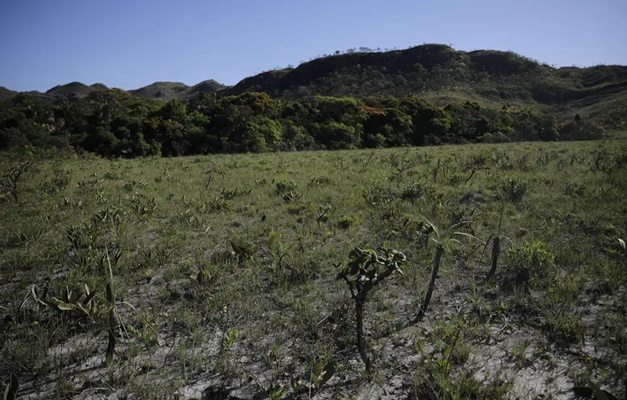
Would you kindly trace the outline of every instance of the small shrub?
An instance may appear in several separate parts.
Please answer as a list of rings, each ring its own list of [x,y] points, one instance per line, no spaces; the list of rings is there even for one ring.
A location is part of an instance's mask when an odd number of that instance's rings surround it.
[[[386,204],[392,201],[393,199],[398,198],[398,193],[396,193],[392,190],[382,185],[381,182],[374,182],[370,185],[367,185],[362,191],[362,195],[367,204],[374,207],[378,207],[383,204]]]
[[[19,203],[18,190],[19,183],[22,181],[24,176],[32,169],[33,163],[30,161],[25,161],[12,166],[3,174],[1,181],[0,182],[0,189],[5,189],[14,199],[15,203]]]
[[[457,172],[453,172],[449,177],[449,183],[453,186],[455,186],[465,181],[466,179],[466,177],[461,173]]]
[[[103,175],[104,179],[109,180],[115,180],[119,179],[119,175],[116,174],[110,171],[108,171]]]
[[[236,197],[237,197],[250,194],[252,191],[252,189],[248,189],[250,190],[235,188],[237,189],[227,190],[226,188],[222,188],[220,195],[220,197],[226,200],[230,200]]]
[[[508,250],[508,255],[511,261],[510,274],[515,275],[508,278],[513,278],[513,282],[519,284],[534,283],[547,276],[548,269],[554,265],[554,255],[546,249],[545,243],[541,241],[533,241],[525,244],[521,247],[513,247]]]
[[[519,202],[523,197],[527,191],[528,187],[528,182],[523,180],[519,178],[510,178],[501,184],[500,189],[500,196],[505,200],[513,202]]]
[[[208,201],[207,204],[207,209],[211,211],[218,211],[225,210],[230,208],[230,202],[222,197],[216,197],[216,198]]]
[[[285,180],[287,181],[280,181],[276,183],[276,190],[275,190],[277,194],[282,194],[295,191],[297,187],[297,185],[294,181],[290,180]]]
[[[323,176],[319,176],[321,177],[315,177],[310,180],[307,184],[308,187],[324,185],[332,184],[333,182],[329,177]]]
[[[125,191],[129,191],[129,192],[133,191],[137,187],[139,188],[148,186],[148,184],[142,179],[138,179],[140,180],[133,180],[129,182],[124,183],[123,188]],[[100,180],[99,183],[101,182]]]
[[[342,216],[339,220],[337,224],[338,227],[342,229],[347,229],[349,228],[356,223],[357,223],[358,219],[357,217],[346,216]]]
[[[406,201],[415,202],[425,195],[426,191],[425,186],[421,184],[416,182],[405,187],[401,194],[401,199]]]
[[[41,189],[42,193],[49,194],[56,194],[60,192],[66,188],[69,184],[71,180],[71,174],[69,170],[57,168],[53,170],[53,176],[45,180],[41,185]]]
[[[303,196],[302,194],[299,194],[293,191],[288,191],[290,192],[282,193],[281,195],[282,199],[287,203],[290,203],[301,200]]]
[[[287,208],[287,213],[291,215],[300,215],[307,209],[307,205],[302,203],[296,203],[294,204],[290,204]]]
[[[133,208],[138,215],[152,215],[155,211],[157,207],[156,204],[156,198],[154,198],[147,200],[142,196],[135,196],[131,199],[131,203],[133,203]]]
[[[231,247],[233,256],[240,262],[246,259],[251,259],[257,250],[256,246],[253,243],[240,238],[234,238],[229,241]]]

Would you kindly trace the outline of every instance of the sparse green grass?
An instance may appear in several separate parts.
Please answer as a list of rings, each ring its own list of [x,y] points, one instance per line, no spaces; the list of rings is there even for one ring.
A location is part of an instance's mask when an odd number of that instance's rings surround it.
[[[37,160],[17,184],[18,203],[8,187],[0,197],[0,378],[19,377],[19,396],[64,398],[109,395],[158,398],[176,394],[189,398],[223,394],[307,397],[320,393],[335,399],[385,391],[399,398],[471,398],[534,398],[522,377],[532,368],[543,371],[535,386],[554,396],[587,378],[620,398],[625,389],[621,380],[627,368],[627,317],[627,255],[617,239],[627,240],[627,141],[617,139],[604,142],[447,146],[429,148],[238,155],[110,161],[92,157]],[[382,247],[398,249],[408,257],[403,276],[393,275],[369,294],[363,327],[372,363],[372,376],[364,374],[355,345],[353,302],[343,283],[335,281],[337,264],[345,261],[351,249]],[[28,299],[33,287],[61,300],[68,289],[77,295],[87,286],[106,315],[109,253],[118,314],[114,357],[105,363],[110,320],[94,315],[55,309]],[[423,301],[438,246],[424,236],[425,218],[437,227],[453,227],[477,239],[452,246],[438,272],[437,287],[423,321],[412,323]],[[500,254],[494,277],[489,277],[493,235],[500,235]],[[4,174],[20,162],[2,158],[0,168]],[[319,377],[326,365],[333,365],[334,373],[329,381]]]

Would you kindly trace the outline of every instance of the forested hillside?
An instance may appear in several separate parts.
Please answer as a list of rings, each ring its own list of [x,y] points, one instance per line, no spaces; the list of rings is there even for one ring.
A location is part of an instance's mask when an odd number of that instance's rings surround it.
[[[322,57],[292,68],[267,72],[245,79],[233,87],[225,87],[212,79],[190,87],[182,83],[160,82],[132,91],[108,88],[101,83],[88,86],[78,82],[57,86],[45,92],[16,93],[0,87],[0,149],[22,149],[32,147],[71,147],[109,157],[157,155],[172,156],[192,154],[248,152],[287,150],[366,148],[432,145],[441,143],[498,142],[525,140],[575,140],[601,138],[605,130],[624,129],[627,112],[627,67],[613,66],[556,69],[513,53],[490,51],[461,52],[444,45],[423,45],[414,48],[384,52],[353,52]]]
[[[535,110],[571,117],[579,112],[613,127],[625,122],[621,119],[627,112],[627,66],[599,66],[588,68],[555,68],[511,52],[483,50],[469,52],[457,51],[447,45],[429,44],[406,49],[383,52],[355,52],[326,56],[303,64],[294,69],[286,69],[267,72],[243,80],[234,87],[226,89],[227,93],[236,94],[248,91],[261,91],[280,98],[300,99],[314,95],[367,97],[372,96],[388,96],[399,97],[413,95],[423,98],[439,106],[468,101],[475,101],[485,106],[499,108],[505,104],[531,108]]]
[[[603,129],[593,122],[578,117],[570,121],[560,121],[554,116],[515,106],[498,109],[484,108],[474,101],[439,107],[412,96],[396,98],[366,98],[315,96],[300,101],[274,99],[265,93],[249,92],[240,95],[222,96],[199,93],[185,101],[175,99],[165,102],[145,99],[117,89],[92,91],[88,96],[56,105],[50,105],[27,95],[18,95],[9,106],[0,111],[0,146],[4,149],[29,147],[72,147],[106,156],[130,157],[152,155],[174,156],[191,154],[257,152],[284,150],[341,149],[432,145],[441,143],[496,142],[523,140],[566,140],[600,138]]]

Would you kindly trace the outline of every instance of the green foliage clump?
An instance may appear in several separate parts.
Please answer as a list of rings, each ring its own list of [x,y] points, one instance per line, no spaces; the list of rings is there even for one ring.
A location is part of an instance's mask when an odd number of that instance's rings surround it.
[[[283,180],[285,181],[280,181],[276,183],[276,187],[275,192],[278,194],[283,194],[294,191],[297,187],[297,183],[292,180]]]
[[[42,193],[51,194],[56,194],[60,192],[66,188],[69,184],[71,180],[71,172],[65,169],[59,168],[54,168],[52,176],[44,181],[41,185],[41,189]]]
[[[520,263],[524,263],[535,269],[552,266],[554,262],[554,255],[548,251],[547,252],[546,245],[540,241],[534,241],[525,244],[521,247],[513,247],[509,249],[509,257],[515,262]]]
[[[541,241],[538,240],[529,242],[520,247],[515,246],[508,249],[508,255],[511,263],[510,273],[514,273],[513,282],[525,284],[529,283],[533,284],[548,276],[550,268],[554,266],[555,256],[546,248],[546,244]]]
[[[341,216],[337,223],[338,227],[342,229],[349,229],[352,225],[356,224],[359,220],[357,217],[344,215],[345,216]]]
[[[414,202],[418,200],[426,194],[426,187],[420,183],[416,182],[409,185],[404,188],[401,194],[401,198],[407,201]]]
[[[500,187],[500,196],[505,200],[513,202],[517,202],[521,201],[527,191],[529,185],[528,182],[520,178],[516,177],[517,178],[509,178],[502,183]]]

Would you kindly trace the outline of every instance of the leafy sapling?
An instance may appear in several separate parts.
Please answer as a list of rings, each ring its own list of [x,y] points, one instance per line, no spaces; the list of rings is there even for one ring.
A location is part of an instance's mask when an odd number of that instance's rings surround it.
[[[222,313],[224,317],[222,344],[220,348],[219,356],[223,356],[223,353],[231,349],[235,343],[238,336],[238,330],[235,328],[229,328],[229,310],[228,305],[224,305],[222,309]]]
[[[416,167],[417,163],[409,159],[409,151],[406,151],[401,154],[393,153],[390,157],[390,162],[392,167],[395,171],[395,175],[394,177],[397,181],[397,187],[399,186],[405,175],[408,171]]]
[[[8,190],[16,203],[19,203],[18,190],[18,185],[21,180],[26,173],[30,170],[33,164],[31,161],[23,161],[13,166],[6,171],[1,182]]]
[[[363,320],[364,306],[367,298],[368,292],[390,275],[395,271],[402,274],[402,268],[406,263],[406,256],[402,253],[393,249],[391,250],[383,248],[379,249],[380,255],[374,249],[364,249],[356,248],[350,252],[346,263],[339,263],[334,266],[340,268],[335,280],[343,279],[348,285],[352,297],[355,301],[357,345],[359,353],[366,367],[367,374],[371,374],[371,362],[367,352],[367,347],[363,330]]]
[[[464,182],[468,182],[474,175],[478,171],[491,169],[495,162],[495,161],[491,159],[487,156],[481,153],[480,155],[472,157],[468,160],[466,162],[465,168],[470,171],[469,177],[465,178]]]

